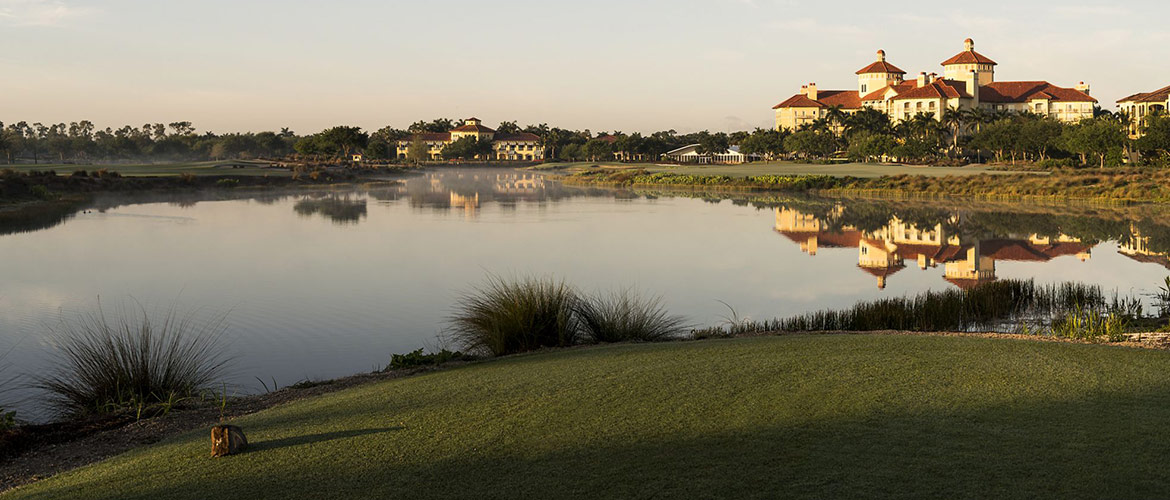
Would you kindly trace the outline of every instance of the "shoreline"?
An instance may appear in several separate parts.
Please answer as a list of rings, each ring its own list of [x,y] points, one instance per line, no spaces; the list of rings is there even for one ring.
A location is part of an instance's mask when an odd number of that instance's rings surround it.
[[[304,382],[263,394],[230,398],[221,418],[220,400],[208,399],[183,405],[162,416],[138,420],[126,415],[25,426],[0,433],[0,444],[18,446],[20,451],[10,456],[0,456],[0,495],[7,491],[174,437],[262,411],[344,390],[390,380],[402,379],[477,364],[575,350],[598,349],[624,343],[541,349],[524,353],[465,361],[454,361],[435,365],[357,374],[323,381]],[[922,332],[891,330],[870,331],[772,332],[745,334],[722,338],[680,338],[665,342],[715,342],[764,337],[897,336],[974,338],[1007,341],[1024,341],[1163,351],[1170,351],[1170,338],[1165,334],[1155,334],[1146,340],[1105,343],[1043,335],[1032,335],[986,332]]]

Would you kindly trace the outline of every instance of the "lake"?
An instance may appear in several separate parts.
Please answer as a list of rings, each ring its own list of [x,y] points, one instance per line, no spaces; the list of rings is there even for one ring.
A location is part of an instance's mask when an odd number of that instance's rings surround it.
[[[453,303],[491,273],[505,276],[554,275],[588,292],[632,288],[662,297],[667,307],[698,325],[717,324],[730,314],[760,319],[851,305],[858,301],[973,285],[1000,278],[1033,278],[1041,282],[1082,281],[1132,295],[1151,293],[1170,272],[1170,217],[1156,207],[1096,207],[838,200],[765,195],[594,189],[564,186],[533,173],[502,169],[442,169],[405,179],[402,185],[373,184],[326,189],[250,192],[236,190],[162,195],[103,195],[79,210],[33,215],[0,226],[0,352],[7,350],[11,373],[44,373],[52,367],[53,333],[63,318],[125,306],[161,310],[171,307],[205,317],[226,313],[233,364],[231,381],[240,393],[261,391],[260,379],[283,386],[303,380],[332,378],[385,367],[392,353],[438,347]],[[36,414],[32,402],[19,409]]]

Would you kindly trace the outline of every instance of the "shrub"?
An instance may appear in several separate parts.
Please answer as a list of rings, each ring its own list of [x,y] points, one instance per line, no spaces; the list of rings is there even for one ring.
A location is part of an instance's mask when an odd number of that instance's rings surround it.
[[[444,349],[434,353],[426,354],[421,348],[409,353],[401,354],[393,354],[389,365],[386,370],[394,370],[426,366],[434,366],[454,361],[460,361],[474,359],[474,357],[466,355],[458,351],[454,352]]]
[[[461,297],[455,307],[456,311],[451,320],[453,327],[452,338],[472,352],[486,352],[497,356],[533,350],[546,347],[561,347],[573,345],[578,340],[579,330],[574,311],[579,301],[577,292],[564,282],[546,278],[527,278],[510,282],[495,276],[489,276],[486,283]]]
[[[221,187],[236,187],[239,183],[239,179],[224,178],[226,179],[221,179],[217,180],[216,184]]]
[[[686,327],[685,320],[681,317],[668,314],[661,302],[661,297],[642,297],[628,289],[607,295],[597,295],[586,300],[579,301],[576,311],[584,335],[591,341],[601,343],[631,341],[662,341],[677,338]]]
[[[189,315],[180,317],[173,307],[156,319],[140,306],[134,312],[121,307],[117,319],[109,320],[99,305],[98,311],[69,320],[63,320],[58,330],[54,331],[60,364],[56,373],[36,378],[36,385],[50,393],[50,406],[65,416],[76,416],[138,410],[140,417],[144,409],[169,409],[176,402],[214,389],[215,383],[223,373],[228,361],[224,354],[225,317],[220,316],[202,320]]]
[[[44,185],[34,185],[29,191],[37,198],[41,200],[50,201],[58,199],[58,196],[51,191]]]
[[[1052,330],[1054,335],[1060,337],[1093,341],[1100,341],[1119,342],[1127,339],[1126,331],[1129,321],[1127,317],[1121,314],[1114,312],[1103,313],[1096,310],[1078,307],[1053,322]]]

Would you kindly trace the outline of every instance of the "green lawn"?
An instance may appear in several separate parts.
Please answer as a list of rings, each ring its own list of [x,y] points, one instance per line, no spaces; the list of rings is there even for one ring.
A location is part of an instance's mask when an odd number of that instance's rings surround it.
[[[981,166],[947,167],[900,165],[887,165],[871,163],[853,163],[828,165],[820,164],[806,164],[786,162],[771,162],[739,165],[708,165],[662,166],[654,164],[611,164],[601,163],[602,166],[617,168],[641,168],[651,172],[667,172],[694,175],[726,175],[734,177],[741,177],[759,175],[801,175],[816,174],[838,176],[848,176],[868,178],[899,175],[919,175],[936,177],[956,175],[960,176],[984,174],[1011,174],[1015,172],[993,170]],[[577,169],[600,164],[598,163],[554,163],[543,165],[539,169]]]
[[[169,176],[187,173],[195,175],[291,175],[289,171],[284,169],[263,168],[271,163],[266,162],[243,160],[226,160],[222,161],[186,162],[143,164],[104,164],[98,165],[76,164],[36,164],[0,165],[0,169],[13,169],[18,171],[53,170],[60,174],[81,170],[93,171],[103,169],[117,172],[125,176]]]
[[[254,445],[249,454],[211,460],[206,430],[180,437],[15,491],[3,498],[173,499],[248,498],[1152,498],[1170,492],[1170,473],[1164,466],[1170,442],[1170,353],[1100,346],[973,338],[901,336],[795,336],[678,343],[607,346],[517,357],[346,390],[237,419]]]

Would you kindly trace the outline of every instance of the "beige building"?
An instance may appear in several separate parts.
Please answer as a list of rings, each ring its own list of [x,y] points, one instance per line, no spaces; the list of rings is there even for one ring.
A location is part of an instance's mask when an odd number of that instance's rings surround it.
[[[442,151],[445,146],[457,140],[468,137],[492,142],[492,157],[487,159],[511,161],[536,161],[543,160],[543,148],[540,144],[540,138],[534,134],[528,133],[504,134],[482,125],[482,121],[473,117],[464,121],[463,125],[448,132],[415,134],[398,142],[396,150],[398,159],[407,159],[411,145],[418,139],[424,144],[431,160],[442,160]]]
[[[1165,113],[1170,106],[1170,85],[1152,92],[1142,93],[1129,96],[1118,101],[1119,111],[1127,113],[1130,119],[1129,130],[1130,136],[1136,138],[1140,136],[1149,116],[1155,113]]]
[[[1031,112],[1066,122],[1073,122],[1092,117],[1097,100],[1089,95],[1090,87],[1082,82],[1074,88],[1057,87],[1045,81],[995,81],[996,62],[974,50],[974,42],[967,38],[963,51],[942,62],[943,74],[920,72],[915,79],[906,80],[904,71],[887,61],[885,51],[878,50],[876,61],[856,72],[858,84],[855,90],[820,90],[815,83],[802,86],[800,92],[774,107],[776,129],[795,129],[829,115],[835,107],[846,113],[855,113],[865,108],[881,110],[897,123],[924,112],[940,120],[946,109],[981,109],[993,111]]]

